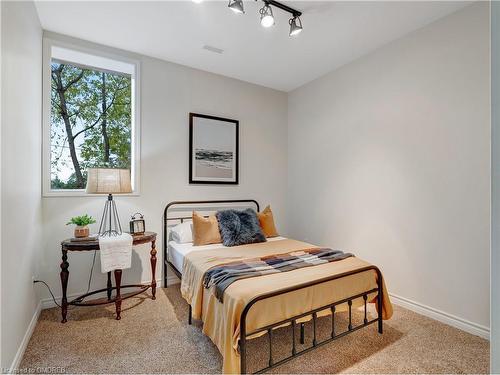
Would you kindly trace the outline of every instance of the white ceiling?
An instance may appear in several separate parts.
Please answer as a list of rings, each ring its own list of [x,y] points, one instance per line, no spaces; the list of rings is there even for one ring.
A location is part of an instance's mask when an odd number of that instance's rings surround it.
[[[143,1],[40,1],[36,3],[41,23],[44,29],[166,60],[284,91],[290,91],[383,45],[469,4],[469,2],[441,1],[362,2],[304,1],[282,1],[304,12],[302,18],[304,30],[298,37],[290,38],[288,34],[288,14],[275,8],[276,25],[268,30],[260,27],[258,11],[263,2],[245,1],[246,14],[238,15],[229,10],[225,1],[204,1],[200,5],[188,0],[147,2]],[[222,55],[202,49],[205,44],[225,50]]]

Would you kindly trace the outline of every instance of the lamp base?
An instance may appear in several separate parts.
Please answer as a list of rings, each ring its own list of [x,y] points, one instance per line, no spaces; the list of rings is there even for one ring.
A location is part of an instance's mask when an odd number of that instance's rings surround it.
[[[109,194],[107,200],[105,204],[103,213],[100,224],[99,231],[99,236],[116,236],[122,234],[122,230],[121,225],[117,211],[115,202],[113,198],[112,194]]]

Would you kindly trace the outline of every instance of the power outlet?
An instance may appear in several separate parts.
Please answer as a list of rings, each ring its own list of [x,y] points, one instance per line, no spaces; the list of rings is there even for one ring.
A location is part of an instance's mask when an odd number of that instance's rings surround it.
[[[32,283],[34,284],[37,279],[33,274],[32,279]]]

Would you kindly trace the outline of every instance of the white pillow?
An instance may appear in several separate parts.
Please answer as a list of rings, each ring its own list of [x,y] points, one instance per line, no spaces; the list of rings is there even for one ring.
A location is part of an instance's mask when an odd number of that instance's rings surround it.
[[[171,228],[171,236],[172,240],[178,243],[186,243],[193,242],[192,227],[192,223],[190,222],[186,222],[177,225]]]

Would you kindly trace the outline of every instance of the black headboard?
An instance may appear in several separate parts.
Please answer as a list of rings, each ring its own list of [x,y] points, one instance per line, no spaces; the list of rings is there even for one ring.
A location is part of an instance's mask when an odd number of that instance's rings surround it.
[[[248,204],[248,206],[255,205],[256,210],[259,211],[260,209],[259,203],[253,199],[237,199],[233,200],[211,200],[189,201],[173,201],[167,204],[164,210],[163,219],[163,269],[164,287],[167,287],[167,266],[169,264],[178,277],[181,277],[180,272],[176,269],[174,265],[169,262],[168,257],[168,223],[172,221],[180,221],[181,223],[185,220],[192,220],[192,215],[187,216],[172,214],[171,211],[175,211],[176,208],[181,208],[185,211],[192,210],[196,208],[202,208],[209,209],[210,205],[214,208],[221,208],[217,205],[228,205],[232,204],[241,206],[241,204]]]

